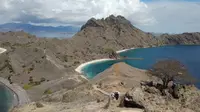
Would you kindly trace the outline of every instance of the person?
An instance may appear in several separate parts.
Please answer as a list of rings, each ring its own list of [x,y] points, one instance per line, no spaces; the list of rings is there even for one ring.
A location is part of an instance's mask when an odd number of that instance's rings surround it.
[[[116,92],[112,92],[110,95],[111,99],[114,100],[112,99],[118,100],[120,95],[120,94],[117,90]]]
[[[118,92],[114,92],[114,96],[117,101],[119,98],[120,93],[117,91]]]
[[[114,99],[115,97],[113,91],[110,95],[111,99]]]

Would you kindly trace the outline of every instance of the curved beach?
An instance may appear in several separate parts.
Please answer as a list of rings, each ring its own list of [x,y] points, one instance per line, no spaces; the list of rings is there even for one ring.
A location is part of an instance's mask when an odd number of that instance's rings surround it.
[[[98,59],[87,62],[80,65],[74,70],[79,73],[83,73],[82,69],[86,66],[90,64],[96,63],[99,62],[107,61],[111,60],[115,60],[116,59],[111,59],[107,58],[109,59]],[[129,49],[125,49],[117,51],[116,52],[117,54],[128,51],[128,50],[132,50],[136,48],[131,48]]]
[[[12,107],[19,106],[29,103],[30,103],[30,100],[25,90],[18,85],[16,84],[10,84],[9,81],[1,77],[0,78],[0,83],[4,86],[8,88],[13,94],[14,97]],[[8,49],[0,48],[0,54],[6,52],[7,50]]]
[[[131,48],[129,49],[125,49],[116,51],[117,54],[131,50],[135,49],[137,48]]]
[[[90,61],[82,64],[75,69],[75,71],[79,73],[83,73],[82,69],[86,66],[90,64],[96,63],[99,62],[107,61],[112,60],[116,60],[114,59],[99,59],[91,61]]]
[[[0,48],[0,54],[6,52],[7,50],[8,49]]]

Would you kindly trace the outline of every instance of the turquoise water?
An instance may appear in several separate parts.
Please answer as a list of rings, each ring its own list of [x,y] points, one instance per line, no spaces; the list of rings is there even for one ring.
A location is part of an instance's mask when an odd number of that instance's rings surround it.
[[[143,60],[121,60],[121,61],[126,63],[129,65],[142,69],[148,69],[152,67],[152,65],[156,63],[157,61],[165,59],[173,59],[178,60],[184,64],[189,70],[190,72],[195,78],[200,79],[200,46],[191,45],[189,46],[179,45],[177,46],[168,46],[149,48],[141,48],[128,51],[124,52],[119,55],[123,56],[126,56],[130,58],[143,58]],[[84,68],[83,69],[84,73],[86,74],[88,78],[92,78],[97,75],[97,74],[102,72],[114,64],[120,61],[113,60],[114,61],[97,62],[99,63],[91,64],[89,65]],[[200,83],[196,85],[199,87],[200,87]]]
[[[12,105],[13,94],[12,94],[10,90],[7,89],[9,88],[7,88],[2,85],[0,85],[0,112],[8,112]]]

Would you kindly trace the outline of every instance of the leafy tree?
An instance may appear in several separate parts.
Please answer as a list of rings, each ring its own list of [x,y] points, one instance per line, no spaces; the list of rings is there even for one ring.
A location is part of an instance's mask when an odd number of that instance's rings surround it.
[[[153,75],[161,79],[163,83],[162,88],[162,89],[166,89],[168,86],[169,82],[173,81],[174,82],[187,84],[185,83],[194,83],[195,80],[192,78],[188,71],[186,67],[178,61],[174,60],[161,60],[163,61],[158,61],[157,63],[153,65],[152,70],[151,68],[148,72]]]

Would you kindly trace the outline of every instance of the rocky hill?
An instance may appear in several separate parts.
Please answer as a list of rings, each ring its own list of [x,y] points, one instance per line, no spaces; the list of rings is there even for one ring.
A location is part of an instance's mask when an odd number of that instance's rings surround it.
[[[194,44],[199,45],[200,43],[200,33],[196,32],[194,33],[190,33],[176,34],[172,35],[166,34],[160,35],[160,37],[159,37],[161,42],[163,43],[161,44],[174,45],[178,45],[182,44],[186,45],[184,44],[189,45]]]
[[[72,39],[76,44],[77,46],[95,48],[95,49],[104,48],[112,48],[115,50],[126,48],[137,47],[142,47],[151,45],[153,40],[153,36],[149,33],[146,33],[135,27],[126,19],[124,17],[120,16],[115,17],[115,16],[112,15],[104,19],[98,20],[97,20],[93,18],[89,20],[88,20],[86,24],[82,26],[81,31],[76,34]]]
[[[74,66],[79,64],[79,60],[73,60],[73,54],[70,55],[70,50],[66,50],[70,48],[70,44],[65,45],[64,43],[58,46],[62,41],[58,39],[54,39],[36,38],[35,36],[28,34],[24,32],[8,32],[6,33],[0,33],[0,47],[7,49],[8,51],[0,55],[0,76],[6,79],[10,79],[12,83],[16,83],[25,89],[26,89],[29,94],[31,99],[35,100],[39,99],[43,95],[45,90],[51,88],[51,92],[59,90],[63,88],[71,88],[83,80],[79,75],[74,72]],[[66,44],[68,40],[63,42]]]

